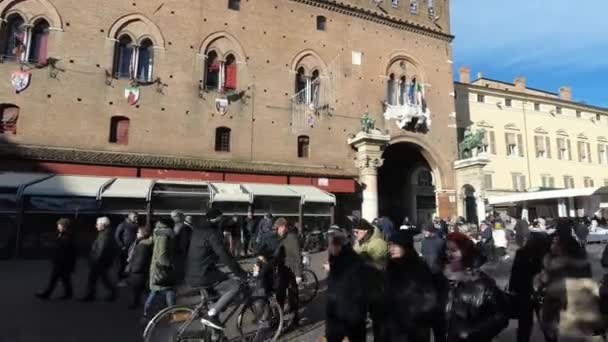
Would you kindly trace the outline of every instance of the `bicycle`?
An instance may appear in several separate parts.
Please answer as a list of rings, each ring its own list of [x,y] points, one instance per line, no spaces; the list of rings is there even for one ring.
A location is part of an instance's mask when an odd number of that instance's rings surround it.
[[[200,319],[209,309],[211,303],[220,297],[210,298],[207,288],[201,288],[200,293],[200,303],[193,307],[185,305],[178,305],[169,307],[162,310],[153,317],[147,325],[143,334],[144,342],[224,342],[228,340],[222,331],[215,330],[202,324]],[[224,326],[240,308],[239,314],[237,318],[237,329],[243,341],[260,342],[276,342],[283,329],[284,319],[282,310],[275,300],[266,297],[253,295],[255,278],[251,278],[242,283],[234,306],[221,322]],[[248,331],[248,324],[252,324],[254,329],[252,332]]]
[[[309,253],[303,251],[302,256],[302,260],[303,268],[301,278],[301,282],[298,287],[299,293],[299,302],[303,304],[307,304],[311,302],[316,296],[319,289],[319,285],[318,278],[314,271],[310,267],[310,260]]]

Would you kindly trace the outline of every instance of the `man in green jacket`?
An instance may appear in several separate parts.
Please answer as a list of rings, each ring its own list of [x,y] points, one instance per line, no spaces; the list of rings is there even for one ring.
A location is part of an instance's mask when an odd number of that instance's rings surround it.
[[[373,290],[369,298],[369,312],[372,320],[374,341],[382,341],[383,322],[386,308],[383,307],[384,285],[383,277],[388,258],[388,246],[380,230],[364,219],[360,219],[355,222],[356,224],[353,230],[355,238],[354,251],[362,257],[366,263],[373,267],[375,271],[370,280]]]
[[[354,246],[354,250],[371,264],[379,270],[383,270],[386,265],[388,253],[388,247],[386,242],[383,238],[382,234],[378,228],[372,225],[364,219],[360,219],[357,223],[353,231],[356,239]]]

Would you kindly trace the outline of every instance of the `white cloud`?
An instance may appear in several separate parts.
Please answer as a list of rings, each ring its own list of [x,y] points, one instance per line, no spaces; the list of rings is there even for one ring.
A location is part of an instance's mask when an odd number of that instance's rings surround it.
[[[454,51],[456,64],[495,63],[497,67],[511,68],[523,71],[530,69],[551,69],[564,67],[587,71],[608,67],[608,21],[604,18],[608,10],[608,0],[598,0],[577,1],[571,0],[451,0],[451,10],[452,32],[456,37]]]

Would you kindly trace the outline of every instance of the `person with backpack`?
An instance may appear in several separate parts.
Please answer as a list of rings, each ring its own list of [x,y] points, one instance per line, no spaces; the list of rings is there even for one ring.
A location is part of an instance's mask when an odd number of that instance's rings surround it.
[[[570,222],[564,220],[558,222],[555,233],[551,238],[550,253],[546,255],[543,261],[543,269],[537,280],[536,288],[544,295],[542,309],[541,326],[547,341],[558,341],[566,332],[570,337],[583,338],[589,334],[588,328],[596,324],[599,319],[599,298],[597,303],[593,304],[593,296],[588,295],[591,291],[585,288],[589,285],[597,285],[592,279],[592,270],[585,250],[575,236],[574,228]],[[577,302],[581,300],[585,302]]]
[[[148,316],[149,310],[153,303],[156,297],[160,294],[165,296],[167,306],[171,306],[175,305],[176,299],[175,287],[177,282],[175,264],[175,233],[166,219],[162,219],[156,223],[153,233],[153,249],[150,267],[149,286],[150,292],[145,302],[143,316],[145,320]]]

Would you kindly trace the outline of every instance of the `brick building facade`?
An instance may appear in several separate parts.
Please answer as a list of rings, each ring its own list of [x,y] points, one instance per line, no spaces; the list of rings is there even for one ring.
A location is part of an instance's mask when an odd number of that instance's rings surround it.
[[[390,135],[390,144],[415,144],[427,161],[436,179],[439,212],[443,217],[455,212],[452,164],[456,157],[456,132],[454,121],[449,4],[447,0],[372,1],[286,0],[243,1],[227,0],[120,1],[8,0],[0,3],[0,15],[3,19],[0,45],[4,63],[0,64],[0,99],[3,111],[0,154],[3,160],[0,169],[18,171],[42,168],[58,173],[113,174],[117,175],[312,184],[337,193],[354,193],[358,170],[353,160],[356,152],[346,141],[360,130],[360,116],[367,111],[376,121],[376,127]],[[425,85],[425,105],[432,109],[433,128],[424,133],[401,129],[381,116],[386,106],[387,84],[395,69]],[[15,92],[19,84],[29,73],[31,78],[28,88]]]

